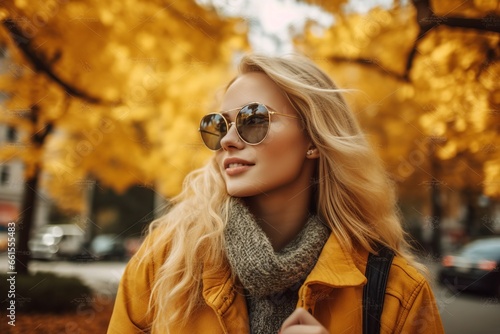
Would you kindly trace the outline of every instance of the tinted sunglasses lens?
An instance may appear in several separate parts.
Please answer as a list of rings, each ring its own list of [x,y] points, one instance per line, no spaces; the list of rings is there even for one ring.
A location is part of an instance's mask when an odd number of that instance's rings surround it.
[[[269,127],[269,112],[265,105],[256,103],[252,103],[242,108],[238,114],[236,120],[236,127],[241,138],[248,143],[257,144],[264,140],[267,134]]]
[[[213,150],[217,150],[221,148],[220,142],[222,138],[227,132],[227,124],[224,119],[222,115],[218,114],[210,114],[203,117],[200,123],[200,132],[202,139],[204,143],[209,149]]]

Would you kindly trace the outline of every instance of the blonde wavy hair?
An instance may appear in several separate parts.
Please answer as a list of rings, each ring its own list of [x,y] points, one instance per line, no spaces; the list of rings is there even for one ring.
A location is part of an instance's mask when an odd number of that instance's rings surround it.
[[[376,243],[386,245],[418,268],[423,268],[413,258],[399,219],[394,188],[379,159],[367,141],[356,120],[342,96],[342,92],[327,75],[310,60],[301,56],[272,57],[257,55],[246,55],[240,60],[239,73],[263,72],[283,90],[302,119],[305,129],[320,153],[316,174],[317,182],[315,197],[317,213],[322,216],[347,252],[352,252],[356,246],[374,252]],[[213,158],[206,166],[193,172],[186,177],[182,192],[172,200],[171,210],[164,216],[152,223],[149,230],[158,229],[150,250],[144,254],[143,260],[150,259],[150,253],[166,244],[168,248],[166,260],[156,274],[149,307],[153,320],[151,331],[169,333],[172,324],[181,325],[186,324],[190,316],[202,302],[202,271],[217,271],[225,264],[225,258],[223,233],[232,201],[226,191],[225,183]],[[211,259],[209,267],[201,259]]]

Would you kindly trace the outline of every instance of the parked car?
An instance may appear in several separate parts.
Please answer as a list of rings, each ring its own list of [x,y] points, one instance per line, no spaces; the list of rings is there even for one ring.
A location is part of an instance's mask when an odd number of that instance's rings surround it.
[[[448,287],[460,290],[470,290],[487,292],[491,293],[500,298],[500,237],[494,237],[476,240],[466,245],[453,255],[448,255],[443,258],[438,278],[440,283]]]
[[[90,245],[90,253],[94,258],[96,260],[124,260],[126,257],[126,251],[123,239],[113,234],[103,234],[95,237],[92,241]]]
[[[62,224],[58,225],[46,225],[36,229],[29,242],[28,246],[34,259],[54,260],[57,259],[66,259],[81,253],[85,240],[85,233],[79,226],[72,224]]]

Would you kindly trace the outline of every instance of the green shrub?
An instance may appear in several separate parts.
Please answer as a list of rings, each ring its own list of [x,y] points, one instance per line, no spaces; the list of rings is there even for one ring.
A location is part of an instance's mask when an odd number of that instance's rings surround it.
[[[37,272],[35,275],[15,275],[15,306],[16,312],[62,312],[79,310],[92,305],[92,290],[79,279],[75,277],[63,277],[50,273]],[[9,306],[12,295],[9,296],[11,285],[7,279],[12,276],[5,274],[0,274],[0,307],[4,310]]]

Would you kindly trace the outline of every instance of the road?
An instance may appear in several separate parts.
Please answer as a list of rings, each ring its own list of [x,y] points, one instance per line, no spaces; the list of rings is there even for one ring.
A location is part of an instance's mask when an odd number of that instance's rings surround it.
[[[455,293],[443,287],[435,286],[434,292],[445,329],[446,334],[496,334],[500,333],[500,301],[497,297],[472,293]]]
[[[500,334],[500,299],[494,296],[469,292],[463,292],[453,291],[437,283],[436,279],[439,268],[439,263],[434,261],[430,262],[425,259],[421,259],[426,265],[430,271],[430,276],[431,284],[436,300],[437,306],[441,316],[446,334]]]
[[[500,301],[497,297],[466,293],[454,293],[441,286],[432,283],[433,289],[445,329],[446,334],[500,334]],[[52,262],[38,261],[33,261],[30,266],[30,271],[46,271],[55,272],[61,275],[79,277],[93,289],[109,296],[114,296],[126,264],[122,262],[91,262],[85,263],[56,261]],[[5,255],[0,255],[0,272],[6,272],[7,264],[7,259]],[[435,271],[436,266],[430,266],[431,272]]]

